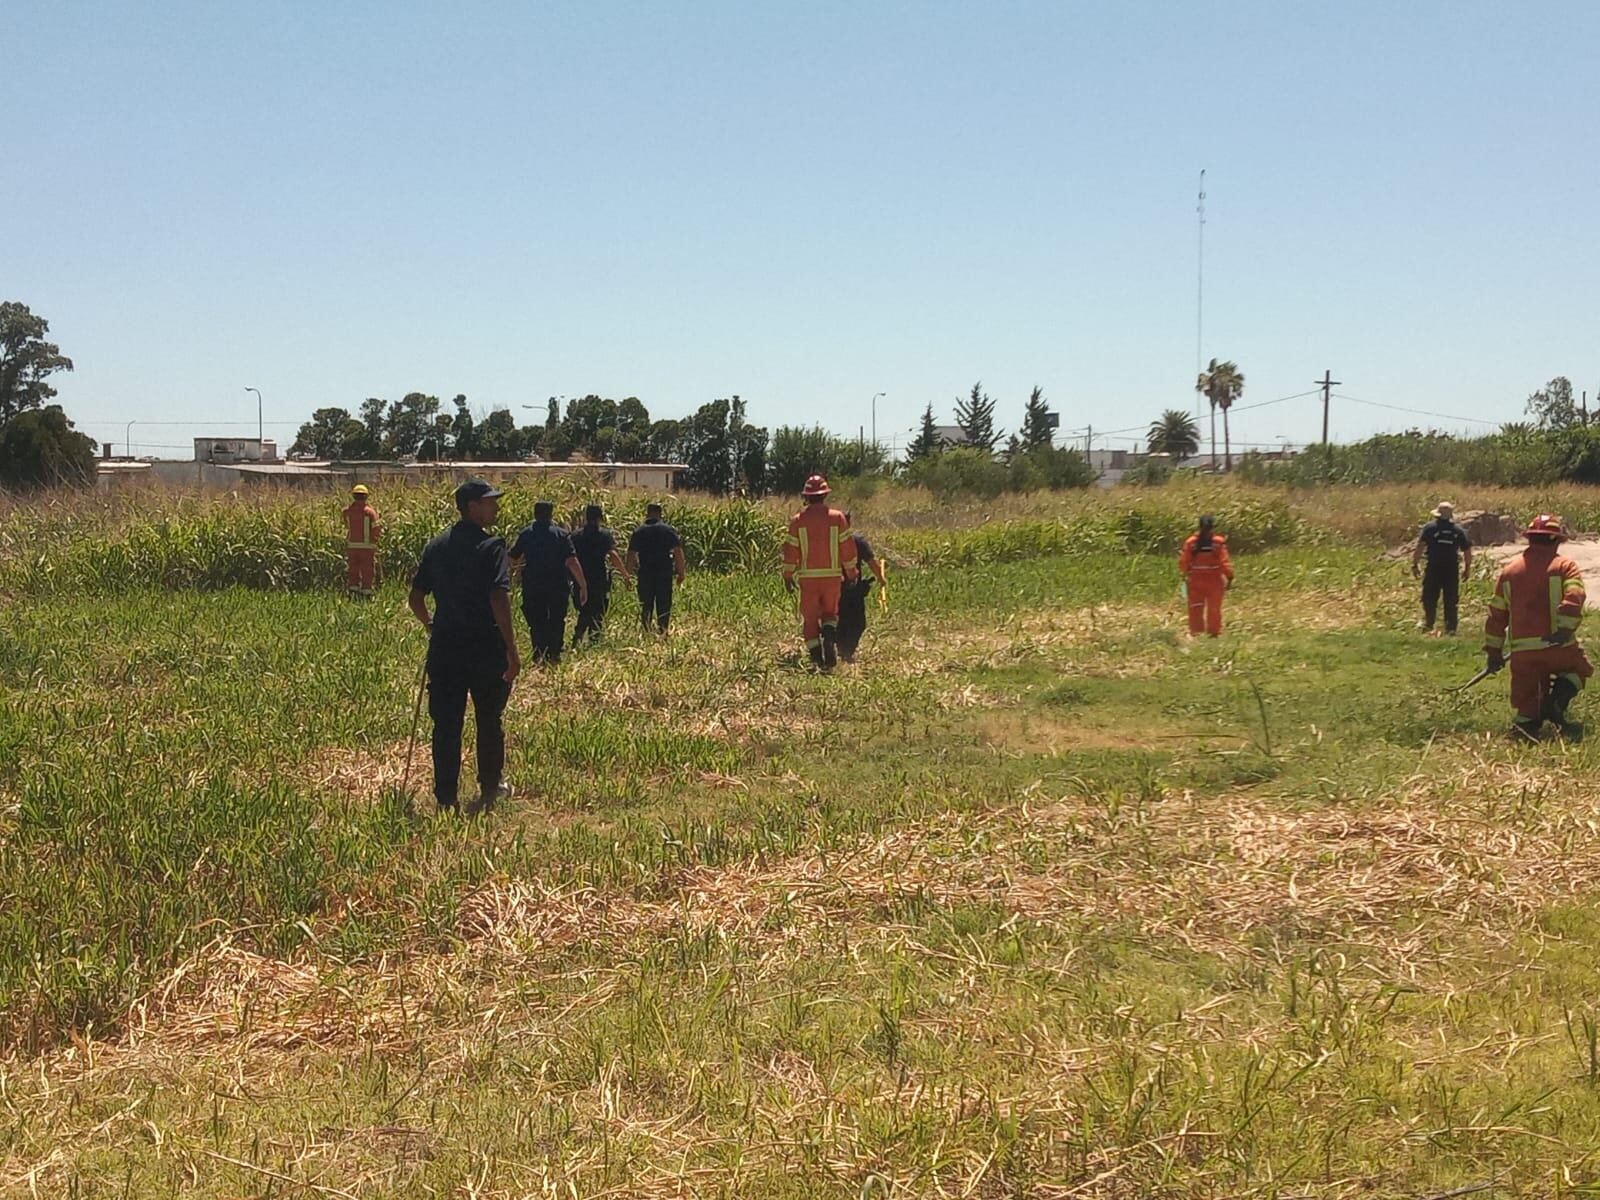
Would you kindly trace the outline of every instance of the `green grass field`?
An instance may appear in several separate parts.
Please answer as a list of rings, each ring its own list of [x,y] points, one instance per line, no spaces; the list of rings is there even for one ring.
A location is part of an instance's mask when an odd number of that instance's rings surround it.
[[[1513,746],[1502,678],[1458,698],[1443,691],[1474,672],[1486,582],[1473,581],[1459,641],[1421,639],[1404,570],[1326,535],[1242,556],[1221,641],[1183,636],[1171,559],[1059,546],[991,565],[906,515],[882,539],[913,547],[856,665],[824,678],[804,670],[796,620],[774,576],[699,574],[689,582],[669,645],[638,638],[631,599],[616,605],[606,646],[519,679],[507,718],[514,802],[478,822],[432,815],[424,718],[410,806],[399,788],[423,643],[393,583],[369,606],[324,591],[116,589],[116,595],[14,594],[0,634],[0,1196],[96,1197],[1001,1197],[1268,1196],[1277,1197],[1600,1194],[1600,798],[1594,745]]]

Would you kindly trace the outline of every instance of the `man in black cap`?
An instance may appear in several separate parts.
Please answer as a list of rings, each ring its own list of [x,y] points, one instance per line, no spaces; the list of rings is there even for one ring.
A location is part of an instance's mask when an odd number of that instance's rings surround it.
[[[469,479],[456,489],[455,500],[462,519],[425,545],[409,594],[409,608],[430,633],[427,664],[435,795],[440,810],[456,809],[464,718],[468,695],[473,702],[477,732],[478,809],[486,809],[511,793],[503,779],[504,755],[503,711],[520,667],[509,603],[510,582],[505,542],[487,531],[496,523],[501,492],[482,479]],[[430,593],[435,598],[432,614],[425,600]]]
[[[659,503],[649,503],[646,509],[646,520],[632,532],[628,549],[628,565],[637,579],[642,627],[649,632],[653,613],[659,634],[665,636],[668,630],[672,604],[674,582],[682,584],[687,573],[681,539],[674,527],[663,520],[663,509]]]
[[[599,639],[608,605],[611,582],[611,567],[615,566],[625,585],[630,582],[631,577],[617,549],[615,534],[602,524],[604,515],[602,506],[590,503],[585,510],[585,526],[573,535],[572,540],[578,561],[588,585],[587,603],[580,600],[573,642],[574,648],[587,636],[591,643]]]
[[[510,561],[513,567],[520,567],[522,578],[522,609],[529,628],[534,661],[554,665],[558,663],[564,646],[569,577],[577,589],[580,606],[587,603],[588,595],[584,572],[577,559],[571,538],[566,529],[553,521],[553,503],[541,500],[535,504],[534,521],[522,530],[510,551]]]
[[[867,599],[874,576],[880,587],[880,604],[886,604],[887,582],[884,566],[865,537],[853,530],[847,536],[855,541],[857,553],[856,557],[860,570],[856,580],[846,579],[842,586],[837,633],[837,653],[844,662],[852,662],[867,627]],[[845,515],[847,523],[852,515],[847,511]]]

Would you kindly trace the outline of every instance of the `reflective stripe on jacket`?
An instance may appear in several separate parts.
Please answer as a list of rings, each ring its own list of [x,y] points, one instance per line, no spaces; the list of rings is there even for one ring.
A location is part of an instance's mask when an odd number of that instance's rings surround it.
[[[1560,555],[1555,545],[1533,544],[1504,567],[1497,578],[1485,625],[1485,648],[1511,653],[1547,648],[1547,637],[1559,630],[1575,630],[1581,619],[1585,602],[1585,591],[1581,571],[1573,560]]]
[[[1191,534],[1184,543],[1180,551],[1178,566],[1181,575],[1220,573],[1223,578],[1231,580],[1234,575],[1224,536],[1213,534],[1209,548],[1198,548],[1199,534]]]
[[[842,573],[853,576],[856,572],[857,548],[854,538],[848,536],[849,523],[842,512],[821,503],[807,506],[791,519],[783,550],[783,577],[804,579],[839,578]]]
[[[341,511],[347,522],[347,549],[376,549],[381,530],[377,523],[378,513],[366,503],[353,503]]]

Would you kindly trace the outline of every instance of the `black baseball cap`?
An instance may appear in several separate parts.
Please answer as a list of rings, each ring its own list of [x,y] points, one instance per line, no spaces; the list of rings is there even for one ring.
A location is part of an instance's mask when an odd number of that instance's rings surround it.
[[[503,492],[482,479],[473,478],[465,481],[457,487],[454,494],[457,507],[462,511],[470,503],[477,500],[502,497]]]
[[[604,515],[602,506],[598,504],[588,504],[585,509],[585,516],[586,520],[602,520]]]
[[[658,502],[649,502],[646,506],[646,512],[660,514],[663,510],[663,506]]]

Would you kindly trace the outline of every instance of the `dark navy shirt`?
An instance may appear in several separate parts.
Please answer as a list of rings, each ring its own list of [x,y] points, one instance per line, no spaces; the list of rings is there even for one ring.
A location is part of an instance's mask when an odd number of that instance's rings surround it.
[[[572,535],[572,543],[588,584],[591,590],[608,586],[610,581],[608,556],[616,550],[615,534],[604,526],[593,528],[585,526]]]
[[[1426,551],[1429,567],[1457,567],[1459,552],[1470,547],[1470,541],[1465,530],[1453,521],[1438,518],[1423,526],[1420,535],[1420,540]]]
[[[503,653],[503,644],[489,600],[493,589],[509,591],[510,581],[506,548],[502,539],[463,519],[425,544],[411,587],[435,597],[431,645],[464,652]]]
[[[522,585],[524,595],[565,591],[570,578],[565,563],[576,554],[572,539],[563,526],[547,521],[535,521],[521,531],[510,551],[510,557],[522,560]]]
[[[630,537],[629,552],[638,555],[638,574],[642,577],[656,577],[675,574],[675,566],[672,551],[682,545],[681,539],[673,526],[659,519],[648,520],[636,528]]]

